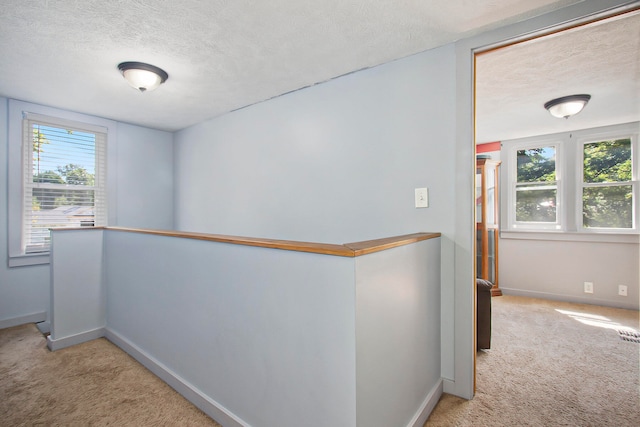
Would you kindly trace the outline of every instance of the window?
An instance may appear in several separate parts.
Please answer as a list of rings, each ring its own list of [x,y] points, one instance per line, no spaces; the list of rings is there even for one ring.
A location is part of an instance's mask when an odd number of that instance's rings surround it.
[[[50,236],[49,228],[77,227],[99,225],[106,225],[105,162],[106,142],[105,129],[97,129],[75,123],[64,123],[52,118],[26,113],[23,122],[23,204],[22,249],[25,254],[44,252],[49,252]]]
[[[515,223],[520,226],[528,227],[543,226],[558,226],[558,187],[556,163],[556,154],[558,150],[556,144],[546,146],[538,146],[516,150],[515,212]]]
[[[115,168],[116,122],[96,117],[10,99],[8,105],[8,233],[9,267],[15,267],[49,263],[50,227],[68,227],[99,226],[115,222],[115,203],[106,203],[115,200],[116,176],[106,171]]]
[[[632,178],[632,150],[631,137],[620,139],[582,143],[582,228],[621,229],[633,229],[634,184]]]
[[[638,233],[638,123],[631,124],[584,130],[556,135],[504,142],[503,167],[503,199],[508,202],[501,208],[508,223],[501,226],[506,231],[542,231],[600,233]]]

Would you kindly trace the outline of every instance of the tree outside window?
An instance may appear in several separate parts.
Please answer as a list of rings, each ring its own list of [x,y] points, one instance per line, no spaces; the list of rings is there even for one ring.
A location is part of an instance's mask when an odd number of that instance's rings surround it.
[[[517,177],[515,187],[515,195],[516,207],[515,216],[516,222],[551,223],[557,223],[557,199],[558,193],[556,171],[556,146],[544,146],[518,150],[516,154],[517,162]]]
[[[583,148],[583,168],[582,205],[583,227],[588,228],[604,228],[627,229],[633,228],[633,207],[632,160],[631,138],[584,143]]]
[[[506,150],[503,163],[507,172],[503,177],[506,183],[502,187],[505,192],[503,208],[507,222],[502,231],[525,232],[545,232],[602,234],[615,235],[638,233],[640,209],[640,171],[636,170],[638,163],[640,121],[612,126],[571,131],[502,142]]]
[[[99,163],[104,157],[100,142],[105,139],[101,133],[67,127],[27,119],[25,132],[30,137],[24,153],[30,153],[31,159],[29,166],[25,171],[23,225],[23,246],[25,253],[45,252],[49,250],[51,228],[91,226],[96,224],[97,212],[97,193],[104,193],[103,186],[97,185],[96,172],[100,169]],[[100,202],[104,205],[103,195]]]

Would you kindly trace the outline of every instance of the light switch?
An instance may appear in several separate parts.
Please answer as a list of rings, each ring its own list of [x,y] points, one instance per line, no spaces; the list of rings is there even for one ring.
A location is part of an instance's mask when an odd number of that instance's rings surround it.
[[[415,191],[415,207],[418,208],[425,208],[429,206],[428,197],[428,188],[416,188]]]

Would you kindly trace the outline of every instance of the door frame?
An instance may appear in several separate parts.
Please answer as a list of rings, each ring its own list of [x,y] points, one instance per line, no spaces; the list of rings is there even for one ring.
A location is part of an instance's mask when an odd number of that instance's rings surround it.
[[[476,376],[475,309],[476,290],[475,279],[475,155],[476,148],[475,118],[475,55],[484,52],[550,34],[640,8],[640,1],[602,0],[598,2],[582,2],[514,24],[503,27],[456,43],[456,135],[456,204],[462,208],[456,210],[454,299],[453,380],[443,380],[444,392],[471,399],[475,393]]]

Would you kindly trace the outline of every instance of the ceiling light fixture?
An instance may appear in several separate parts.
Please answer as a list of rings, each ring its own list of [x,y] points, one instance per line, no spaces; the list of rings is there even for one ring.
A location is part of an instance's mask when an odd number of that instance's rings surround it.
[[[122,72],[123,76],[132,87],[142,92],[153,90],[168,79],[168,74],[163,70],[155,66],[149,64],[138,62],[123,62],[118,65],[118,69]]]
[[[580,112],[584,108],[591,98],[591,96],[587,94],[580,94],[578,95],[572,95],[554,99],[544,104],[544,106],[554,117],[567,119],[572,116]]]

